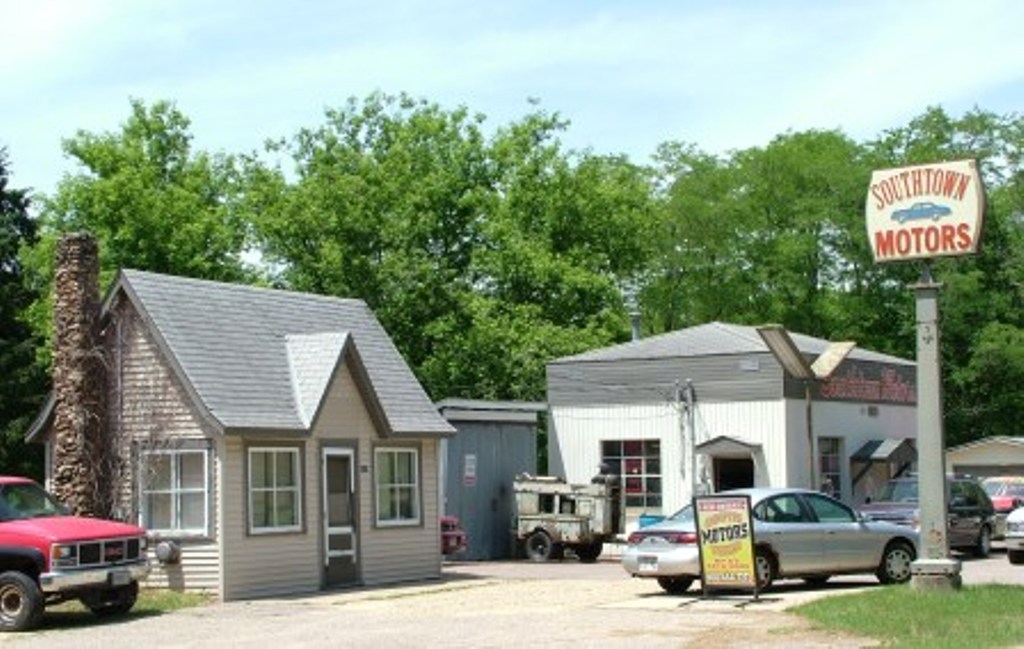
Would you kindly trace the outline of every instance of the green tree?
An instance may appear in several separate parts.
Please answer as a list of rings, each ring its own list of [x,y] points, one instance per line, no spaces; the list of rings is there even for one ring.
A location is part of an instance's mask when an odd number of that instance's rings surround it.
[[[27,191],[9,187],[10,169],[6,149],[0,148],[0,393],[4,394],[0,402],[0,463],[5,472],[28,475],[37,479],[42,477],[42,446],[25,444],[24,436],[33,418],[39,410],[46,393],[46,375],[44,370],[35,363],[35,343],[30,328],[21,319],[22,313],[36,296],[25,286],[22,268],[18,256],[20,248],[35,243],[36,233],[35,223],[28,214],[29,202]]]
[[[364,299],[373,308],[414,368],[431,355],[436,342],[423,328],[441,316],[460,312],[460,295],[469,290],[468,269],[473,249],[480,239],[480,221],[491,188],[489,164],[479,126],[481,118],[461,109],[449,112],[427,102],[376,93],[361,102],[351,99],[343,108],[326,112],[326,124],[314,129],[303,129],[292,140],[275,143],[271,151],[292,157],[297,178],[292,183],[281,170],[268,169],[257,157],[250,158],[246,170],[246,197],[264,255],[278,270],[278,282],[299,290]]]
[[[882,350],[889,347],[891,313],[904,310],[907,300],[871,261],[863,224],[863,198],[870,169],[864,148],[837,131],[812,131],[779,135],[766,146],[737,151],[723,157],[708,154],[691,145],[665,143],[656,157],[664,206],[657,240],[660,246],[644,290],[645,314],[656,332],[714,320],[756,324],[775,321],[799,332],[828,337],[850,337]]]
[[[247,243],[248,217],[238,211],[238,177],[232,157],[192,151],[189,120],[169,102],[161,101],[149,106],[138,100],[132,100],[130,116],[118,132],[97,134],[82,131],[62,144],[66,154],[79,162],[83,170],[60,181],[55,195],[43,202],[40,218],[40,241],[23,258],[45,297],[33,304],[31,318],[37,332],[48,331],[52,318],[51,290],[55,243],[63,232],[89,231],[99,240],[105,282],[119,267],[230,281],[253,278],[242,259]]]
[[[278,280],[296,289],[363,298],[372,307],[433,396],[542,398],[544,361],[565,350],[578,351],[586,340],[612,341],[625,332],[620,281],[644,266],[643,221],[649,208],[649,188],[643,171],[622,159],[563,153],[557,136],[567,126],[558,116],[537,111],[487,137],[482,132],[484,118],[461,108],[449,111],[427,101],[376,93],[361,101],[351,98],[342,109],[327,111],[325,124],[273,145],[271,151],[293,159],[296,179],[252,156],[246,167],[245,210],[257,215],[255,225],[265,257],[279,269]],[[513,361],[508,365],[497,356],[499,349]],[[496,370],[483,379],[482,368]]]

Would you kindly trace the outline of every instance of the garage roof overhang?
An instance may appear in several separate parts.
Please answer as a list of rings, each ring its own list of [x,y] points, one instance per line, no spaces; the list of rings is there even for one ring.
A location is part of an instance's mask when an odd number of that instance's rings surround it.
[[[750,457],[761,450],[761,444],[748,442],[737,438],[723,435],[719,436],[700,444],[695,447],[696,453],[714,457]]]

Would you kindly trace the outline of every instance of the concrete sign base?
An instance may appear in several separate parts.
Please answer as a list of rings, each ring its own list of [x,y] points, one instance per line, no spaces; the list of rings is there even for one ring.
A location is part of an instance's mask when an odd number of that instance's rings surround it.
[[[945,590],[958,590],[962,587],[961,566],[961,561],[953,559],[922,559],[911,563],[911,585],[916,590],[926,590],[930,591]]]

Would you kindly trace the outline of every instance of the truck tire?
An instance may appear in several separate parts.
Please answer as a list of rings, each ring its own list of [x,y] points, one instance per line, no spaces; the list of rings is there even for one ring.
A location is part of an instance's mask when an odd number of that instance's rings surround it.
[[[138,596],[138,582],[133,582],[124,586],[90,593],[81,597],[81,602],[95,615],[99,617],[110,617],[123,615],[129,612],[135,604]]]
[[[21,631],[31,629],[39,623],[45,607],[44,595],[35,580],[23,573],[15,571],[9,571],[0,574],[0,631]]]
[[[532,561],[540,562],[547,561],[552,558],[555,553],[555,545],[549,535],[545,532],[541,530],[536,530],[526,540],[526,549],[527,557]]]
[[[574,551],[581,562],[586,563],[592,563],[596,561],[603,551],[603,541],[595,541],[588,544],[581,544],[574,547]]]

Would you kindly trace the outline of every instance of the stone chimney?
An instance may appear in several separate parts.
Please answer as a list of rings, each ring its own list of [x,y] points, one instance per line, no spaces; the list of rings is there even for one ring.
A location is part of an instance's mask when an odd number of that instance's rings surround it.
[[[99,259],[97,242],[91,235],[78,233],[65,236],[58,242],[54,283],[55,289],[53,383],[55,402],[54,420],[52,485],[55,493],[76,515],[106,516],[106,488],[102,467],[105,443],[106,397],[105,364],[100,344]]]

